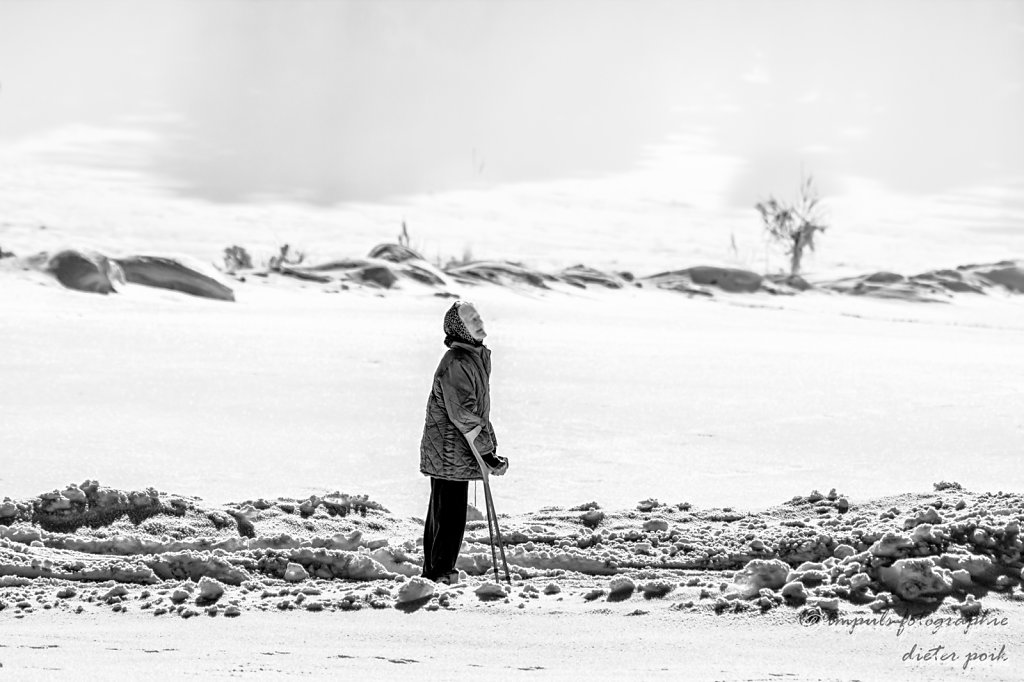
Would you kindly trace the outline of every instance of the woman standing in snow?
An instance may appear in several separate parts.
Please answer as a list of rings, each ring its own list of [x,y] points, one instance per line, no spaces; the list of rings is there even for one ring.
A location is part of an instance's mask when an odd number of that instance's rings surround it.
[[[424,530],[424,552],[423,577],[447,584],[457,579],[455,567],[465,530],[468,492],[468,481],[483,479],[471,447],[475,449],[494,475],[503,475],[508,467],[507,459],[496,456],[497,440],[489,418],[490,404],[489,384],[491,351],[482,343],[486,335],[480,315],[472,303],[456,301],[446,313],[443,325],[445,344],[449,349],[442,358],[434,375],[432,388],[427,402],[425,426],[421,442],[420,471],[431,479],[431,492]]]

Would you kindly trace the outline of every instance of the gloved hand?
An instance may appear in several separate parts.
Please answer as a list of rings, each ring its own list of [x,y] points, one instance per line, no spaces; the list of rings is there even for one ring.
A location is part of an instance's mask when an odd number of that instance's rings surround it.
[[[487,466],[488,466],[490,474],[500,476],[505,474],[508,468],[508,459],[490,453],[481,457]]]

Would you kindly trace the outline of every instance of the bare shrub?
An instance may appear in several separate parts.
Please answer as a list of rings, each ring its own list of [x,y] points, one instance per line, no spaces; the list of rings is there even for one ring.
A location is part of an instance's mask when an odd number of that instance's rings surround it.
[[[284,244],[279,249],[278,255],[271,257],[267,264],[268,269],[272,271],[278,271],[284,266],[299,265],[305,260],[305,253],[292,250],[289,244]]]
[[[814,237],[817,232],[824,232],[828,226],[824,224],[821,212],[820,200],[813,186],[813,177],[809,176],[801,182],[799,200],[794,203],[785,203],[772,197],[755,205],[756,210],[760,213],[766,231],[771,239],[782,245],[790,259],[790,275],[794,276],[799,274],[805,247],[813,251],[815,247]]]
[[[224,253],[223,257],[224,263],[224,271],[232,275],[240,270],[250,269],[253,267],[251,256],[244,247],[234,245],[224,249]]]

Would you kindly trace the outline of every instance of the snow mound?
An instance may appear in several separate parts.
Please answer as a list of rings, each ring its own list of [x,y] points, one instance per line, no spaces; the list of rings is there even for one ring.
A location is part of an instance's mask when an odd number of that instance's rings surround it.
[[[631,274],[628,279],[621,274],[609,273],[581,264],[564,269],[557,275],[559,279],[571,285],[584,288],[590,285],[596,285],[610,289],[622,289],[632,278]]]
[[[997,288],[1010,293],[1024,293],[1024,264],[1018,261],[1004,261],[999,263],[983,265],[966,265],[951,269],[934,270],[908,277],[898,273],[879,272],[823,283],[820,287],[842,293],[914,301],[948,301],[952,295],[961,293],[984,294],[990,289]]]
[[[476,283],[485,282],[507,286],[514,284],[522,284],[545,289],[558,280],[555,276],[526,267],[521,264],[508,261],[478,261],[448,268],[446,272],[458,281],[465,283]]]
[[[182,257],[174,257],[135,255],[117,259],[117,263],[123,271],[127,282],[152,287],[167,289],[205,298],[228,301],[234,301],[235,297],[232,289],[203,267]]]
[[[683,269],[655,274],[645,278],[659,288],[706,295],[710,293],[705,287],[715,287],[723,291],[733,293],[752,293],[761,291],[765,280],[761,275],[753,272],[739,269],[710,266],[696,266]]]
[[[402,278],[407,279],[431,286],[444,286],[448,283],[445,275],[435,267],[420,259],[393,260],[389,258],[370,257],[342,259],[311,266],[301,267],[292,266],[279,268],[281,274],[323,282],[344,281],[386,289],[394,288]]]
[[[987,281],[1003,287],[1008,290],[1015,293],[1024,293],[1024,262],[1018,261],[1004,261],[989,265],[961,266],[964,271],[971,273]]]
[[[68,288],[80,291],[103,294],[115,293],[119,285],[125,281],[125,277],[117,263],[103,255],[92,251],[64,250],[55,254],[46,261],[45,270],[53,274],[60,283]]]

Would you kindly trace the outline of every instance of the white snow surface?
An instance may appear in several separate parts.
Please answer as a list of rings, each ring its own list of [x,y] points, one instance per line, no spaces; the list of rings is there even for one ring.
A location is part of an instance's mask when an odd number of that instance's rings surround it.
[[[492,416],[510,472],[494,484],[498,508],[509,513],[594,500],[607,507],[624,507],[650,496],[666,501],[757,509],[808,489],[838,487],[859,498],[927,488],[937,480],[956,480],[973,489],[1022,489],[1024,472],[1017,464],[1024,439],[1024,304],[1010,298],[961,296],[951,305],[932,305],[809,294],[783,299],[758,294],[699,301],[666,292],[635,291],[532,294],[480,286],[462,292],[480,305],[493,351]],[[252,282],[238,286],[234,305],[129,285],[127,293],[103,297],[39,284],[34,278],[4,278],[4,301],[0,449],[7,454],[0,478],[2,494],[21,498],[92,477],[122,488],[154,487],[219,501],[340,491],[370,494],[395,513],[422,515],[429,483],[418,471],[423,413],[433,371],[443,351],[441,321],[450,301],[414,291],[325,293]]]

